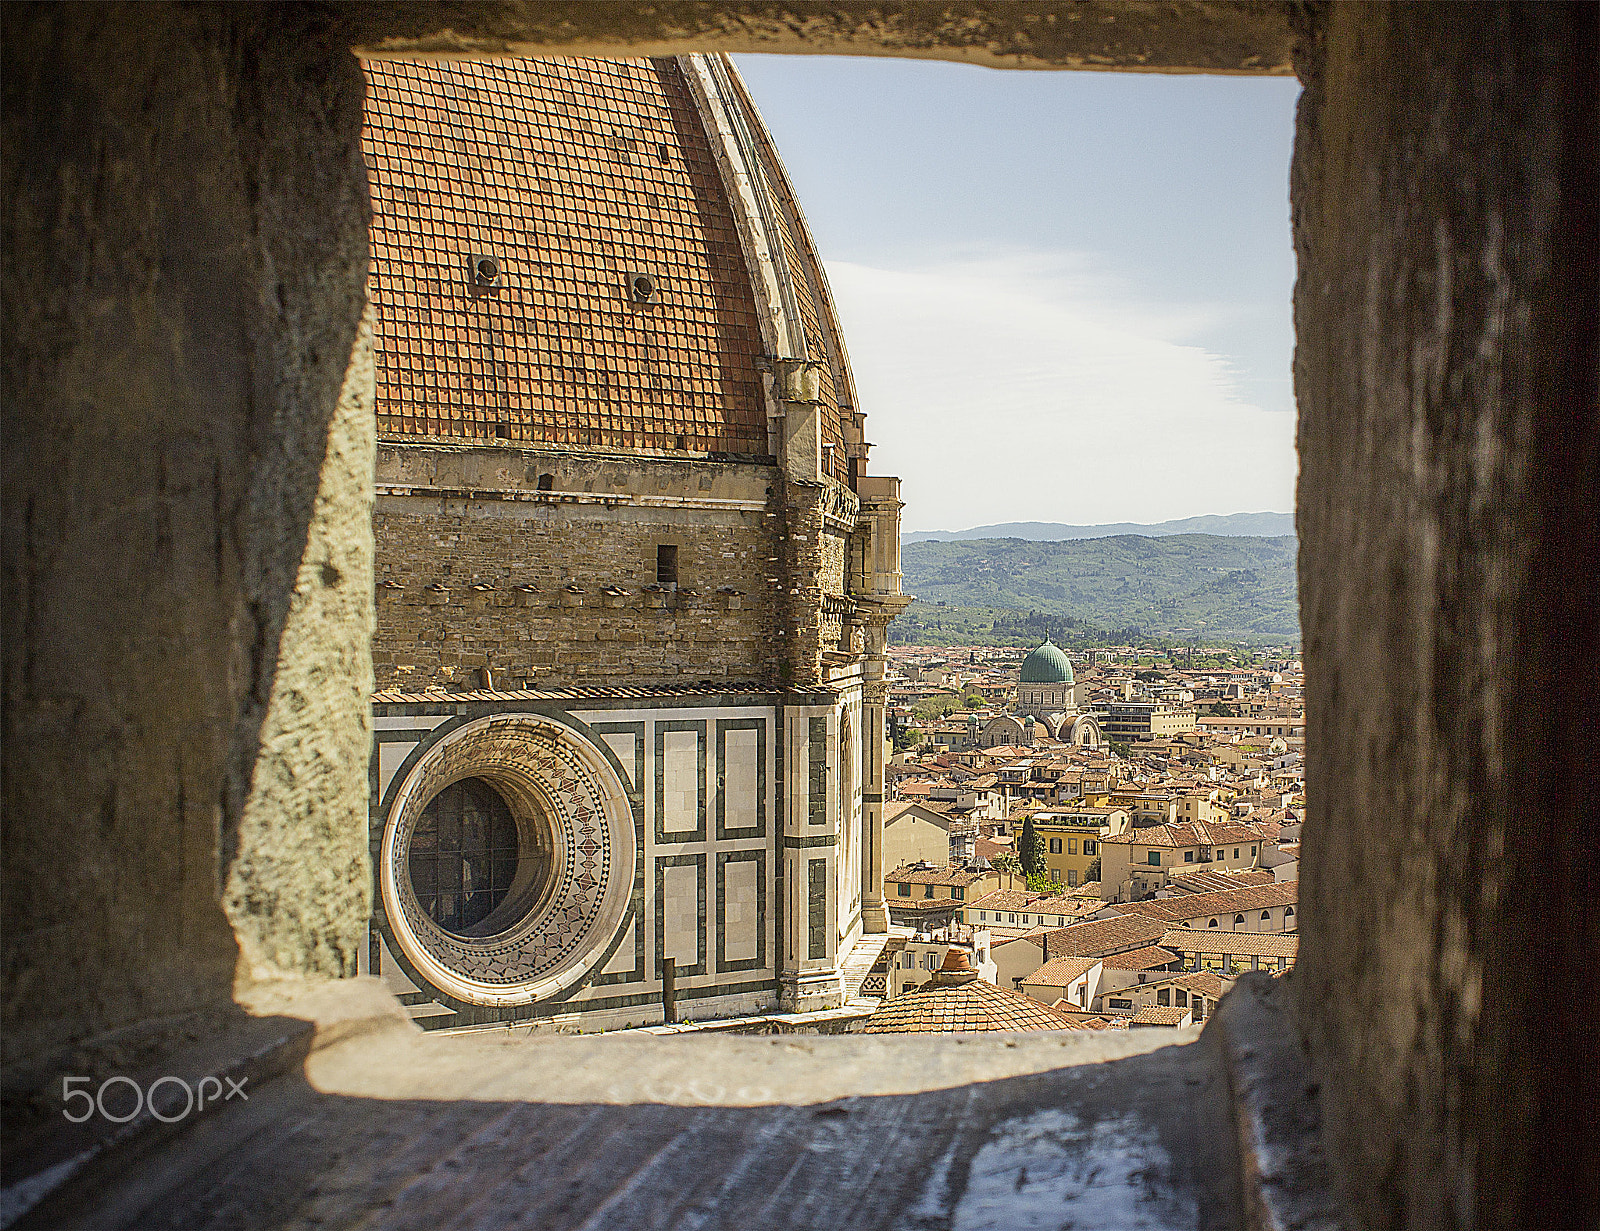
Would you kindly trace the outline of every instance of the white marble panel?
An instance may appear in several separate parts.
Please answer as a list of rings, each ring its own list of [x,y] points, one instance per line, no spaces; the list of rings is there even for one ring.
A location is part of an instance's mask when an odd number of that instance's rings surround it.
[[[724,957],[730,961],[754,960],[758,955],[759,901],[758,880],[759,864],[753,860],[737,861],[724,864],[726,894],[725,912]]]
[[[405,730],[431,730],[451,719],[453,714],[413,716],[378,716],[373,719],[373,729],[380,731]]]
[[[698,734],[692,731],[669,731],[662,733],[663,781],[662,805],[663,809],[662,824],[667,832],[695,829],[699,822],[699,783]]]
[[[380,799],[387,793],[391,780],[403,762],[417,746],[412,742],[383,742],[378,745],[378,781]]]
[[[635,766],[637,737],[633,732],[605,733],[602,738],[616,756],[622,767],[627,785],[635,788],[637,784],[631,781]]]
[[[635,926],[631,915],[625,926],[623,937],[616,950],[604,967],[602,973],[628,973],[634,971],[636,958],[633,935]]]
[[[661,871],[661,882],[663,921],[663,948],[661,957],[672,957],[680,968],[697,964],[700,958],[699,883],[700,868],[694,865],[664,867]]]
[[[758,821],[757,801],[759,788],[757,747],[761,732],[753,729],[735,729],[724,732],[724,814],[726,827],[730,829],[754,827]]]

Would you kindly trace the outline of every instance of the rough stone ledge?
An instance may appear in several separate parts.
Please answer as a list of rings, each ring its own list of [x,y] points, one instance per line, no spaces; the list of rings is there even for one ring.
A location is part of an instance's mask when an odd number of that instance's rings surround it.
[[[315,1051],[387,1031],[403,1035],[420,1033],[403,1008],[377,979],[363,977],[336,981],[274,981],[241,989],[236,999],[243,1013],[218,1033],[123,1074],[147,1092],[158,1079],[169,1075],[192,1084],[207,1076],[216,1077],[222,1092],[230,1080],[247,1092],[303,1064]],[[8,1123],[6,1135],[6,1186],[0,1192],[0,1228],[9,1227],[43,1200],[71,1184],[75,1188],[95,1185],[228,1104],[225,1098],[181,1115],[184,1104],[174,1084],[163,1085],[161,1106],[144,1101],[140,1113],[120,1124],[94,1116],[77,1125],[62,1116],[61,1073],[48,1076],[36,1099],[48,1118],[19,1134],[16,1122]]]
[[[1247,1231],[1342,1231],[1345,1225],[1335,1200],[1321,1133],[1321,1115],[1316,1085],[1296,1027],[1286,979],[1255,972],[1244,974],[1220,1003],[1205,1031],[1215,1037],[1230,1083]]]
[[[445,1224],[485,1231],[507,1224],[662,1231],[691,1221],[712,1231],[761,1226],[783,1231],[884,1231],[907,1223],[998,1229],[1090,1217],[1093,1225],[1236,1226],[1238,1187],[1225,1074],[1213,1039],[1198,1029],[935,1036],[740,1037],[736,1035],[426,1036],[396,1021],[397,1004],[367,983],[350,1009],[266,991],[251,1005],[312,1017],[305,1061],[185,1133],[152,1138],[150,1147],[74,1174],[24,1217],[23,1225],[105,1230],[224,1226],[240,1231],[358,1225],[381,1231]],[[898,1164],[886,1170],[858,1163],[881,1155]]]
[[[332,1047],[308,1058],[304,1073],[313,1086],[326,1093],[378,1099],[523,1100],[554,1104],[664,1104],[688,1106],[812,1105],[847,1098],[906,1095],[1133,1057],[1200,1038],[1198,1027],[1177,1031],[991,1033],[938,1035],[746,1035],[704,1032],[660,1034],[632,1030],[573,1036],[511,1032],[391,1035],[352,1047]]]

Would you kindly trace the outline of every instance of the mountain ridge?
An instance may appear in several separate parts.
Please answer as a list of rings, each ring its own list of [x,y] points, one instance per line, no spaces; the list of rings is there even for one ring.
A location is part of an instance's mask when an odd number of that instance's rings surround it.
[[[1080,525],[1046,522],[1015,522],[975,527],[959,531],[912,531],[901,534],[902,544],[930,541],[950,542],[955,541],[1013,539],[1040,542],[1058,542],[1123,536],[1158,537],[1197,534],[1225,537],[1258,537],[1269,538],[1293,536],[1295,532],[1293,513],[1242,512],[1228,515],[1204,515],[1155,523],[1110,523],[1098,525]]]

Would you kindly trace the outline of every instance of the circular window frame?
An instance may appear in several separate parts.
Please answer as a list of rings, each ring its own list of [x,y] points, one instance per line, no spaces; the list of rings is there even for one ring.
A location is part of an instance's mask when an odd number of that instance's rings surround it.
[[[636,871],[636,835],[633,811],[625,787],[603,752],[573,727],[544,715],[518,714],[479,718],[451,731],[424,752],[394,796],[385,819],[379,858],[379,888],[389,934],[415,972],[436,988],[461,1002],[489,1006],[528,1005],[566,990],[594,969],[621,926],[631,900]],[[503,795],[516,817],[535,802],[549,826],[552,868],[546,887],[525,913],[494,935],[470,937],[444,931],[422,912],[411,887],[408,869],[410,832],[433,797],[450,784],[471,777],[483,779]]]

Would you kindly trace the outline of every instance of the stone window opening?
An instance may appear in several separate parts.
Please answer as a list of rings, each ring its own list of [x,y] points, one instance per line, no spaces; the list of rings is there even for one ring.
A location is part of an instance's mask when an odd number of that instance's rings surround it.
[[[1313,74],[1327,61],[1340,70],[1366,69],[1317,76],[1318,85],[1337,107],[1308,94],[1303,128],[1307,186],[1297,186],[1311,239],[1329,238],[1324,248],[1307,247],[1309,272],[1337,287],[1340,270],[1348,275],[1347,286],[1357,286],[1360,280],[1341,247],[1334,222],[1348,222],[1349,247],[1369,239],[1374,283],[1386,281],[1394,260],[1407,246],[1433,241],[1432,220],[1444,211],[1423,200],[1405,217],[1395,217],[1388,196],[1432,173],[1437,183],[1443,158],[1454,154],[1463,142],[1467,119],[1482,117],[1505,120],[1504,130],[1516,129],[1532,116],[1563,130],[1568,141],[1583,132],[1567,118],[1554,88],[1548,96],[1555,101],[1533,107],[1534,87],[1562,84],[1563,65],[1584,52],[1563,50],[1551,40],[1551,29],[1563,22],[1581,34],[1594,28],[1564,15],[1566,6],[1525,6],[1545,13],[1535,16],[1507,15],[1520,6],[1495,5],[1494,14],[1512,28],[1492,46],[1481,46],[1473,71],[1503,88],[1469,91],[1458,66],[1459,25],[1464,19],[1424,12],[1433,6],[1415,6],[1416,14],[1395,10],[1391,32],[1350,6],[1332,6],[1333,17],[1312,11],[1319,42],[1305,52]],[[1532,377],[1510,371],[1498,395],[1504,411],[1491,408],[1469,382],[1462,383],[1459,407],[1414,429],[1425,445],[1439,446],[1442,455],[1450,443],[1436,438],[1453,415],[1480,415],[1478,434],[1491,441],[1506,441],[1503,417],[1512,413],[1527,427],[1526,455],[1515,441],[1513,462],[1532,457],[1533,478],[1506,482],[1504,518],[1513,531],[1539,526],[1526,538],[1538,551],[1525,571],[1536,588],[1542,582],[1548,597],[1543,610],[1522,615],[1517,644],[1507,644],[1503,660],[1490,668],[1496,679],[1510,678],[1520,668],[1535,680],[1550,680],[1536,655],[1545,652],[1550,622],[1570,617],[1573,608],[1560,590],[1566,570],[1592,576],[1593,551],[1553,522],[1546,527],[1534,514],[1543,517],[1551,498],[1545,492],[1582,490],[1569,481],[1583,473],[1558,449],[1542,454],[1540,446],[1551,438],[1546,424],[1551,406],[1562,393],[1592,393],[1592,368],[1573,367],[1562,357],[1593,339],[1592,323],[1573,326],[1576,332],[1565,343],[1544,324],[1541,302],[1556,306],[1587,301],[1594,277],[1574,260],[1538,289],[1532,320],[1513,325],[1520,332],[1505,342],[1484,335],[1480,348],[1466,344],[1473,325],[1461,311],[1452,320],[1421,307],[1411,323],[1389,302],[1368,304],[1372,333],[1393,325],[1392,337],[1407,338],[1426,321],[1451,336],[1451,345],[1441,350],[1440,378],[1448,383],[1462,371],[1453,355],[1482,353],[1489,358],[1511,353],[1512,342],[1537,355],[1540,364]],[[1418,492],[1365,458],[1352,460],[1344,472],[1331,474],[1328,449],[1321,435],[1337,435],[1336,429],[1364,410],[1375,440],[1381,432],[1404,425],[1407,403],[1402,396],[1387,400],[1334,388],[1319,369],[1331,337],[1360,351],[1370,335],[1353,324],[1359,292],[1338,291],[1324,301],[1307,304],[1301,330],[1310,395],[1304,399],[1304,483],[1313,497],[1344,481],[1349,492],[1345,527],[1330,524],[1313,499],[1302,497],[1305,574],[1314,579],[1330,610],[1335,598],[1368,590],[1386,561],[1397,556],[1404,532],[1386,530],[1373,512],[1381,498],[1388,509],[1409,493],[1424,516],[1415,519],[1435,532],[1440,558],[1454,568],[1507,559],[1507,549],[1495,542],[1465,543],[1447,500],[1461,494],[1464,481],[1443,465],[1437,492]],[[1318,1044],[1328,1079],[1322,1084],[1325,1094],[1363,1107],[1361,1083],[1376,1084],[1351,1057],[1356,1051],[1343,1041],[1352,1029],[1347,1023],[1366,1014],[1379,1034],[1387,1027],[1378,1012],[1388,999],[1433,994],[1431,986],[1373,990],[1358,973],[1340,1005],[1330,996],[1313,1021],[1326,1028]],[[1469,629],[1475,626],[1470,600],[1441,590],[1427,579],[1405,581],[1417,591],[1419,602],[1394,604],[1393,612],[1379,612],[1373,636],[1393,645],[1418,626],[1406,612],[1431,610],[1429,595],[1455,621],[1451,626]],[[1531,1200],[1547,1197],[1568,1176],[1549,1181],[1504,1161],[1504,1152],[1493,1140],[1486,1142],[1478,1198],[1491,1209],[1490,1197],[1517,1191],[1513,1181],[1533,1174]],[[1572,805],[1553,800],[1537,756],[1509,770],[1512,786],[1524,789],[1508,793],[1527,800],[1535,816],[1552,807],[1551,843],[1571,841],[1554,822],[1570,817]],[[1562,208],[1558,191],[1547,194],[1557,205],[1539,207],[1527,199],[1535,194],[1509,188],[1501,200],[1495,224],[1517,229],[1506,242],[1516,248],[1533,224],[1542,224],[1548,211]],[[1394,151],[1406,115],[1415,113],[1425,85],[1438,119],[1428,142],[1417,142],[1407,156],[1414,170],[1396,170]],[[1374,841],[1367,830],[1353,830],[1348,822],[1349,792],[1341,786],[1330,792],[1329,815],[1341,827],[1329,842],[1345,843],[1349,850],[1367,845],[1374,863],[1388,854],[1382,833]],[[1353,204],[1341,214],[1336,195],[1351,182],[1344,162],[1358,162],[1373,186],[1369,214],[1385,218],[1385,233],[1361,232],[1363,212]],[[1571,714],[1545,720],[1528,738],[1538,746],[1561,732],[1576,733],[1576,752],[1558,751],[1547,759],[1559,768],[1588,747]],[[1483,908],[1481,934],[1527,945],[1518,919]],[[1380,394],[1404,391],[1404,382],[1382,355],[1372,351],[1367,383]],[[1516,1027],[1490,1016],[1483,1026],[1485,1037],[1501,1042],[1512,1058],[1523,1056],[1526,1044]],[[1315,651],[1324,665],[1356,669],[1351,646],[1333,635]],[[1396,1168],[1411,1189],[1391,1188],[1403,1198],[1405,1192],[1431,1189],[1426,1166],[1404,1156]],[[1485,212],[1464,203],[1453,221],[1468,243],[1482,238]],[[1528,169],[1547,176],[1553,187],[1579,188],[1593,172],[1563,171],[1530,161]],[[1482,1136],[1470,1111],[1455,1118],[1446,1145],[1476,1144]],[[1540,1110],[1542,1124],[1563,1107],[1548,1078],[1529,1094]],[[1352,533],[1371,535],[1370,563],[1337,559]],[[1502,273],[1515,310],[1535,275],[1509,267]],[[1421,882],[1426,873],[1425,855],[1408,855],[1394,877],[1401,884]],[[1402,794],[1395,803],[1396,815],[1421,825],[1429,822],[1415,802]],[[1549,1064],[1559,1074],[1568,1098],[1575,1099],[1585,1092],[1570,1076],[1577,1065]],[[1457,762],[1445,758],[1441,772],[1451,779],[1477,765],[1470,750]],[[1397,1118],[1395,1132],[1427,1128],[1428,1113],[1407,1111],[1403,1120]],[[1333,697],[1324,720],[1334,725],[1350,716],[1350,701]],[[1531,926],[1542,947],[1558,941],[1570,947],[1573,939],[1554,925],[1547,932]],[[1407,67],[1422,63],[1404,49],[1425,43],[1432,59],[1427,70],[1407,74]],[[1344,973],[1324,958],[1305,977],[1331,979]],[[1514,58],[1547,47],[1548,66],[1534,73],[1531,61]],[[1378,1185],[1365,1182],[1360,1167],[1351,1167],[1351,1189],[1377,1192]],[[1322,868],[1324,892],[1345,887],[1337,871]],[[1558,892],[1535,922],[1556,918],[1555,908],[1567,902]],[[1374,116],[1365,129],[1351,133],[1346,115]],[[1577,669],[1585,669],[1593,643],[1577,642]],[[1329,1124],[1349,1118],[1348,1107],[1330,1103]],[[1462,294],[1466,303],[1478,292],[1466,283],[1472,271],[1462,266]],[[1559,247],[1572,225],[1556,221],[1552,240]],[[1360,924],[1370,896],[1357,895],[1354,924]],[[1422,700],[1399,721],[1426,720]],[[1363,27],[1372,30],[1371,51],[1356,44]],[[1417,908],[1422,920],[1440,918],[1443,908]],[[1496,144],[1495,124],[1481,124],[1485,143]],[[1428,751],[1402,750],[1414,765],[1426,760]],[[1531,71],[1521,80],[1510,69],[1526,62]],[[1396,786],[1404,786],[1406,766],[1396,767]],[[1307,646],[1326,628],[1307,628]],[[1319,868],[1317,855],[1308,863],[1308,881]],[[1403,686],[1407,664],[1398,663],[1396,675]],[[1372,1148],[1374,1159],[1389,1147],[1381,1141]],[[1527,856],[1513,851],[1508,858],[1521,863]],[[1418,1081],[1427,1078],[1426,1065],[1419,1067]],[[1334,924],[1314,919],[1319,931]],[[1549,1029],[1548,1038],[1559,1040],[1562,1032]],[[1544,552],[1563,563],[1553,568]],[[1107,56],[1110,65],[1130,62]],[[1387,103],[1386,111],[1364,103]]]
[[[678,546],[669,544],[657,545],[655,577],[656,584],[675,589],[679,582],[679,563]]]

